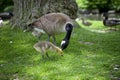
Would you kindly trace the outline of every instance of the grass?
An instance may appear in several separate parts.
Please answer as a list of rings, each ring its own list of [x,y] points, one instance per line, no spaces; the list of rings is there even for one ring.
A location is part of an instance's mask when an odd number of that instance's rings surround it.
[[[23,80],[114,80],[119,80],[120,76],[120,31],[106,32],[99,32],[108,29],[104,27],[100,21],[90,21],[94,24],[89,27],[83,26],[80,21],[77,21],[81,27],[78,27],[74,28],[74,30],[72,34],[70,43],[69,47],[65,50],[64,51],[64,56],[62,57],[59,55],[53,52],[49,52],[50,59],[47,58],[43,59],[42,58],[39,52],[35,51],[35,49],[33,49],[33,45],[39,40],[37,38],[32,36],[30,31],[25,33],[21,30],[17,29],[13,29],[13,30],[8,26],[10,25],[4,25],[6,26],[0,28],[0,76],[0,80],[18,80],[16,79]],[[60,43],[63,38],[64,34],[62,34],[56,36],[58,44],[60,44]],[[43,35],[45,36],[42,36],[41,40],[45,40],[47,39],[47,35]]]

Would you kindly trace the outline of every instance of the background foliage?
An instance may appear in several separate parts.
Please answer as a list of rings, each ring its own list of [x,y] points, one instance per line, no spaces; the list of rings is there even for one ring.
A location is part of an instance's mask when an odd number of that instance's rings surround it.
[[[99,8],[97,9],[101,8],[104,8],[109,7],[110,9],[114,9],[118,11],[120,11],[120,1],[118,0],[76,0],[76,1],[78,4],[79,8],[84,8],[95,9]],[[14,5],[13,4],[13,0],[0,0],[0,12],[4,11],[4,9],[8,6]],[[107,3],[110,2],[109,4]],[[106,5],[107,4],[109,5]]]
[[[118,0],[76,0],[76,1],[78,4],[79,8],[83,8],[94,9],[101,9],[102,8],[106,9],[106,8],[110,9],[114,9],[118,11],[120,10],[120,1]]]
[[[13,1],[14,0],[0,0],[0,12],[3,12],[5,8],[14,4]]]

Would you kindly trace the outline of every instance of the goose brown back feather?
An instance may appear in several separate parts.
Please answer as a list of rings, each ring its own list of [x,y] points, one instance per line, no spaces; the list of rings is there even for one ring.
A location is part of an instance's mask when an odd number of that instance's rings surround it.
[[[68,22],[69,23],[73,24],[72,21],[69,16],[66,15],[62,13],[51,13],[44,15],[36,20],[36,21],[31,24],[35,27],[33,28],[36,28],[43,29],[47,34],[53,36],[51,35],[55,35],[62,32],[67,32],[65,30],[65,26]]]

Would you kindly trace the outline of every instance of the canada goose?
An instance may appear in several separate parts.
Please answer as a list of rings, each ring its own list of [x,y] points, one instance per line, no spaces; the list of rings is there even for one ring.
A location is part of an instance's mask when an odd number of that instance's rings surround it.
[[[81,18],[82,22],[83,25],[88,26],[92,25],[92,23],[91,23],[87,21],[86,22],[84,18]]]
[[[105,14],[103,14],[104,19],[103,20],[103,24],[106,26],[110,27],[111,30],[111,27],[115,27],[116,25],[120,25],[120,20],[118,19],[112,18],[108,18],[108,16],[105,12]]]
[[[35,28],[44,30],[47,34],[48,36],[48,41],[50,41],[50,39],[51,35],[54,41],[55,44],[56,42],[55,35],[58,34],[63,33],[61,32],[66,32],[66,35],[63,40],[62,39],[61,46],[62,50],[66,48],[67,48],[67,47],[69,43],[70,38],[72,30],[73,30],[73,23],[71,18],[70,20],[70,17],[62,13],[48,13],[50,14],[46,14],[39,18],[35,21],[30,24],[29,23],[29,27],[32,27],[34,30]]]
[[[50,42],[48,41],[40,41],[35,44],[34,45],[33,47],[37,50],[35,51],[37,51],[41,53],[43,58],[44,58],[45,53],[47,57],[49,57],[47,51],[48,50],[55,51],[59,53],[60,53],[61,56],[63,56],[63,52],[62,49],[61,49]]]

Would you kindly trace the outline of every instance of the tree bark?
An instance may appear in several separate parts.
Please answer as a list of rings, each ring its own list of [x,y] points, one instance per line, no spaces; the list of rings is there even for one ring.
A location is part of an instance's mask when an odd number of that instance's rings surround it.
[[[11,19],[11,23],[13,27],[19,27],[25,29],[29,23],[33,22],[36,19],[45,14],[53,12],[60,12],[64,13],[68,15],[73,19],[75,19],[77,17],[77,13],[78,7],[75,1],[76,0],[13,0],[14,2],[14,10],[13,14],[14,14],[13,18]]]

